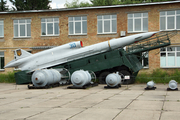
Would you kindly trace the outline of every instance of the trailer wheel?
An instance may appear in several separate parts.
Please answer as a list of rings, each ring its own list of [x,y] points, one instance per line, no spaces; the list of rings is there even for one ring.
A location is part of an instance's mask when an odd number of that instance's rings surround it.
[[[102,84],[106,84],[105,80],[107,75],[111,73],[107,71],[106,71],[104,72],[103,72],[100,74],[98,80],[99,78],[99,83]]]
[[[135,80],[133,76],[132,78],[132,74],[128,71],[126,70],[122,70],[121,69],[120,74],[122,74],[122,84],[127,85],[125,84],[130,84],[134,83]],[[125,76],[129,76],[129,79],[125,79]]]

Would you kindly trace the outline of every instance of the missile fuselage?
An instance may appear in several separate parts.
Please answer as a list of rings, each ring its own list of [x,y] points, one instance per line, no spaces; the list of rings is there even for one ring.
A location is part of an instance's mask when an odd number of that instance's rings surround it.
[[[5,67],[6,68],[14,67],[19,69],[22,70],[28,70],[32,71],[50,67],[64,63],[75,60],[79,59],[93,55],[105,52],[111,50],[126,46],[131,44],[142,40],[148,38],[152,36],[158,32],[148,32],[146,33],[138,34],[125,37],[122,38],[112,39],[111,40],[99,43],[84,47],[82,46],[82,42],[80,41],[68,43],[57,47],[33,54],[31,54],[21,49],[15,50],[14,55],[15,53],[15,59],[8,63]]]

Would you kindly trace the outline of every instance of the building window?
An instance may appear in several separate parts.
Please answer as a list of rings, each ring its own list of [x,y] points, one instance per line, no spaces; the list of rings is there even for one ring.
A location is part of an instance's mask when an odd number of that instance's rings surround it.
[[[79,17],[69,17],[69,35],[81,35],[85,34],[86,36],[87,32],[87,16],[83,16]]]
[[[176,10],[174,11],[164,11],[160,12],[160,30],[169,30],[180,29],[180,10]]]
[[[97,17],[97,23],[98,31],[97,29],[98,34],[106,34],[117,33],[117,15],[100,15],[98,16]]]
[[[147,52],[143,52],[142,55],[142,64],[143,68],[149,68],[149,53]]]
[[[18,20],[16,20],[12,21],[14,22],[14,37],[30,37],[31,35],[31,19],[22,19]]]
[[[44,36],[50,36],[59,35],[59,18],[42,18],[41,21],[41,35]]]
[[[0,20],[0,37],[4,37],[4,21],[2,20]]]
[[[4,52],[0,52],[0,70],[3,70],[4,68]]]
[[[160,51],[160,66],[163,67],[180,67],[180,47],[163,47],[165,48],[161,48]]]
[[[148,30],[148,13],[131,13],[133,14],[128,14],[128,32],[147,32]]]

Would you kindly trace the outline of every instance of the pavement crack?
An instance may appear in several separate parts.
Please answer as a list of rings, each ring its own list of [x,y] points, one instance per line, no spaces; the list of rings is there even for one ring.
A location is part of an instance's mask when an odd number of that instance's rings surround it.
[[[132,104],[136,99],[137,101],[137,98],[143,94],[144,94],[145,90],[142,94],[140,94],[134,99],[125,107],[111,120],[114,120],[120,113],[121,115],[121,111],[122,112],[126,109],[127,109],[128,106]]]
[[[164,105],[166,100],[167,92],[166,93],[165,98],[164,98],[162,107],[160,115],[159,120],[161,120],[161,117],[164,110],[165,112],[164,108]]]
[[[66,119],[67,120],[68,120],[79,114],[80,114],[89,108],[85,108],[85,109],[77,113]]]

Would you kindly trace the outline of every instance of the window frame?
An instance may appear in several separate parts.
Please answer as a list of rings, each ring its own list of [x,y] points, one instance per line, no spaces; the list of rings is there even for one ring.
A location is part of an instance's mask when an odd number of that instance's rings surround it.
[[[87,16],[69,16],[68,19],[68,35],[87,35],[87,20]],[[80,33],[76,33],[76,23],[80,23],[81,25],[80,29]],[[84,28],[83,30],[84,27],[83,22],[86,22],[86,30],[84,31],[83,32]],[[73,29],[71,34],[70,22],[71,24],[72,22],[72,28],[73,26],[72,30]],[[78,20],[74,20],[77,19],[79,17],[82,19]],[[85,17],[86,19],[83,20],[83,17]]]
[[[1,67],[1,58],[4,58],[4,63],[5,61],[4,52],[5,51],[0,51],[0,53],[3,53],[3,55],[0,54],[0,71],[4,71],[4,70],[5,62],[4,65],[2,69]]]
[[[148,28],[149,24],[148,26],[148,19],[149,21],[148,14],[148,12],[138,12],[136,13],[128,13],[127,15],[127,27],[128,31],[127,29],[128,33],[146,32],[148,32],[149,29]],[[141,20],[141,30],[135,30],[135,20],[136,20],[139,19]],[[144,28],[144,24],[143,19],[147,19],[147,30],[142,29]],[[132,25],[133,29],[132,27],[133,30],[131,30],[133,31],[129,30],[129,23],[128,25],[129,21],[128,20],[132,20]],[[141,14],[141,16],[139,17],[135,17],[135,14]],[[145,15],[142,15],[146,13],[147,15],[147,16],[143,16]],[[132,17],[129,16],[132,15]]]
[[[14,34],[14,38],[27,38],[31,37],[31,19],[30,18],[26,18],[24,19],[15,19],[13,20]],[[21,36],[21,27],[19,26],[24,25],[25,27],[25,35],[23,36]],[[15,36],[15,25],[17,25],[17,30],[18,28],[17,32],[18,30],[17,36]],[[30,35],[28,35],[28,25],[30,25]],[[25,23],[20,23],[20,20],[25,20]],[[27,21],[30,20],[30,22]],[[14,22],[17,21],[17,23]]]
[[[1,35],[0,37],[3,38],[4,36],[4,20],[0,20],[0,26],[2,26],[2,28],[1,27],[0,29],[2,29],[2,37]],[[1,22],[2,22],[2,23],[1,24]]]
[[[117,18],[117,14],[105,14],[107,15],[97,15],[97,28],[97,34],[116,34],[117,32]],[[110,26],[109,24],[110,28],[110,32],[105,32],[105,31],[104,27],[105,29],[104,25],[105,23],[103,22],[108,21],[110,22]],[[116,25],[116,30],[114,33],[112,29],[113,29],[112,26],[113,26],[113,22],[111,21],[115,20],[116,21],[115,25],[116,23],[115,27]],[[98,22],[101,21],[102,21],[102,29],[101,27],[102,31],[103,32],[99,32],[99,26]],[[109,15],[111,17],[109,19],[105,19],[104,17]],[[113,15],[115,15],[116,17],[116,18],[113,18]],[[101,17],[103,18],[101,19],[98,18],[98,17],[102,16]]]
[[[177,28],[177,19],[176,21],[178,15],[180,18],[180,13],[177,14],[177,11],[180,11],[180,10],[168,10],[166,11],[160,11],[159,15],[160,13],[159,22],[159,27],[160,31],[166,31],[171,30],[180,30],[180,28],[178,29]],[[174,25],[173,29],[168,29],[168,19],[169,17],[173,17],[174,19]],[[161,25],[161,18],[165,17],[165,27],[164,25],[165,29],[160,29],[162,28]],[[175,11],[175,14],[173,15],[168,15],[167,13],[171,11]],[[165,15],[162,15],[162,13],[165,13]],[[180,24],[180,23],[179,22],[179,24]]]
[[[59,24],[59,17],[55,17],[51,18],[41,18],[41,37],[42,36],[59,36],[60,34],[59,27],[60,29]],[[53,24],[53,30],[52,34],[48,34],[48,24]],[[42,34],[43,33],[42,30],[42,24],[45,24],[45,31],[46,31],[45,35]],[[55,24],[58,24],[58,32],[56,35],[55,30]],[[47,21],[51,19],[54,21]],[[56,18],[58,21],[55,21]],[[43,19],[46,21],[42,21]]]
[[[178,58],[177,54],[179,53],[180,54],[180,46],[168,46],[170,47],[166,47],[160,48],[160,64],[160,68],[180,68],[180,63],[179,65],[178,67],[177,61],[178,63],[177,56]],[[168,65],[169,61],[168,57],[169,55],[170,54],[174,54],[173,58],[174,56],[174,66],[170,66]],[[164,58],[165,62],[165,66],[162,66],[162,62],[161,64],[162,61],[161,54],[165,54],[165,60]],[[168,48],[174,48],[174,50],[172,51],[168,51]],[[165,51],[161,51],[163,49],[165,49]],[[179,50],[177,49],[178,47],[179,49]]]

